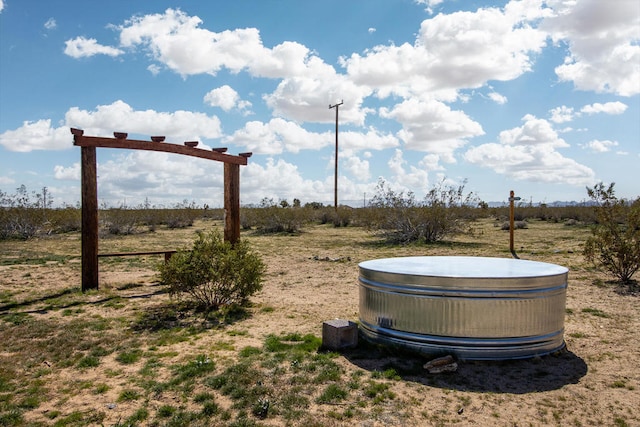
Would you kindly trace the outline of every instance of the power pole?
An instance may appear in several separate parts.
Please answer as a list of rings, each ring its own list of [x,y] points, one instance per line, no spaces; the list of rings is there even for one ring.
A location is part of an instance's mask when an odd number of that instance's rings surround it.
[[[339,106],[343,104],[343,100],[342,102],[333,105],[329,105],[329,109],[335,108],[336,112],[335,127],[335,164],[334,185],[334,206],[337,213],[338,207],[338,122]]]

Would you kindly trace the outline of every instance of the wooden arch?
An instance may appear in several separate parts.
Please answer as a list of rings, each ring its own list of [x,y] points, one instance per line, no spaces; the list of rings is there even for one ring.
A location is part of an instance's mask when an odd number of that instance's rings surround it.
[[[165,136],[152,136],[151,141],[135,140],[127,139],[128,134],[124,133],[114,132],[114,138],[84,136],[84,130],[70,128],[74,138],[74,145],[81,147],[81,193],[82,215],[82,291],[93,289],[98,289],[98,210],[96,148],[116,148],[155,151],[179,154],[211,160],[224,162],[224,240],[233,244],[237,242],[240,236],[240,200],[239,165],[246,165],[251,153],[241,153],[237,156],[226,154],[227,148],[215,148],[211,151],[196,148],[198,141],[188,141],[181,145],[164,143]]]

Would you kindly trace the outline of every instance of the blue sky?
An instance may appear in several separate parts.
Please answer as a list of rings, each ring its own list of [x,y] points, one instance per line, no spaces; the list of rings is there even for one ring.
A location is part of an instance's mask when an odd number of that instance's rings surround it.
[[[398,191],[414,191],[419,198],[436,183],[461,184],[487,202],[507,200],[510,189],[528,202],[585,201],[587,185],[615,182],[618,197],[634,198],[640,194],[640,3],[636,0],[534,0],[512,1],[427,0],[223,1],[113,0],[106,2],[79,0],[0,0],[0,189],[11,194],[22,184],[35,191],[47,186],[57,204],[75,204],[80,198],[80,150],[73,145],[69,127],[85,129],[85,135],[111,136],[114,131],[128,132],[130,138],[146,139],[151,135],[165,135],[169,144],[198,139],[203,149],[226,146],[230,154],[253,151],[248,165],[241,168],[241,203],[248,204],[267,198],[333,203],[335,112],[327,107],[341,101],[339,143],[339,202],[356,206],[371,198],[380,177]],[[161,153],[98,149],[99,203],[134,206],[147,199],[151,204],[169,206],[186,200],[218,207],[222,204],[222,164]]]

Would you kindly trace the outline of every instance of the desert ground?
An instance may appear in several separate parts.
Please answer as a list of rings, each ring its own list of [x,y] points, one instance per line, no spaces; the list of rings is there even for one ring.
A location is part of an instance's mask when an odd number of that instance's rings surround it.
[[[300,234],[261,235],[243,230],[242,238],[248,240],[267,266],[263,289],[252,297],[248,309],[206,316],[170,296],[157,280],[158,255],[100,259],[100,290],[80,293],[80,233],[73,233],[23,241],[0,241],[0,426],[72,425],[139,426],[201,425],[222,426],[495,426],[639,426],[640,420],[640,297],[585,261],[581,251],[589,230],[585,226],[530,220],[528,228],[514,231],[519,258],[557,264],[569,268],[565,324],[566,349],[550,355],[525,360],[460,362],[456,373],[428,374],[421,366],[429,359],[360,342],[358,348],[338,353],[316,352],[324,321],[337,318],[358,321],[358,264],[366,260],[398,256],[449,255],[509,257],[509,235],[493,218],[476,221],[473,235],[456,236],[438,244],[389,245],[360,227],[306,226]],[[101,238],[100,252],[189,248],[197,230],[221,229],[220,221],[203,220],[188,228]]]

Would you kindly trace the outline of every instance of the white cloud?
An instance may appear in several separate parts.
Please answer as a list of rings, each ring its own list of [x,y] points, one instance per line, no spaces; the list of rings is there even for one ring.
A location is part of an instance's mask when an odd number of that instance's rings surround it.
[[[55,179],[60,180],[68,180],[79,181],[81,177],[81,166],[79,162],[69,167],[65,167],[57,164],[54,168],[54,175]]]
[[[3,0],[0,0],[0,11],[1,13],[4,8],[4,4]]]
[[[604,141],[598,140],[593,140],[585,144],[585,148],[587,148],[594,152],[599,153],[609,152],[614,147],[619,145],[617,141],[603,140]]]
[[[333,177],[328,177],[325,181],[309,180],[303,178],[297,166],[280,159],[269,158],[264,166],[253,162],[241,168],[241,181],[243,190],[241,196],[241,203],[256,203],[265,197],[277,200],[286,198],[290,201],[294,198],[305,199],[311,201],[324,201],[333,200]]]
[[[241,100],[239,94],[234,89],[227,85],[222,86],[212,90],[204,96],[204,101],[210,105],[215,107],[219,107],[225,111],[229,111],[235,108],[242,111],[246,111],[252,104],[248,101]]]
[[[561,81],[571,81],[578,89],[617,94],[623,96],[632,96],[640,93],[640,32],[640,9],[636,0],[603,1],[599,0],[553,0],[547,2],[555,11],[555,15],[544,20],[543,27],[549,31],[556,42],[565,41],[569,44],[570,52],[563,64],[557,67],[555,71]]]
[[[330,145],[335,138],[334,134],[330,132],[320,133],[316,133],[308,131],[297,124],[280,118],[275,118],[266,123],[255,121],[250,121],[245,124],[244,128],[237,130],[231,135],[224,138],[223,142],[239,146],[246,147],[247,150],[257,154],[279,154],[286,151],[296,153],[303,149],[307,149],[318,150],[326,146]]]
[[[445,0],[414,0],[416,4],[423,5],[427,7],[425,9],[428,13],[433,14],[433,7],[434,7],[442,3]]]
[[[498,104],[502,105],[507,103],[508,101],[507,97],[504,96],[496,92],[490,92],[488,95],[489,98]]]
[[[396,149],[393,156],[389,160],[387,164],[393,175],[391,181],[392,187],[398,187],[404,190],[421,189],[423,190],[427,188],[429,183],[427,166],[428,162],[422,161],[419,164],[420,168],[416,167],[412,165],[408,165],[408,171],[407,168],[407,161],[403,158],[403,154],[402,150]]]
[[[50,30],[52,30],[56,28],[57,26],[56,20],[53,18],[49,18],[45,23],[44,25],[45,29]]]
[[[558,124],[572,121],[576,115],[573,108],[562,105],[562,106],[550,110],[551,116],[550,120]]]
[[[592,185],[596,174],[589,168],[561,155],[556,149],[567,147],[567,143],[561,139],[546,120],[538,119],[531,115],[526,115],[523,119],[525,125],[500,132],[498,143],[489,143],[474,147],[468,150],[464,156],[467,162],[492,169],[499,174],[503,174],[514,179],[550,183],[564,183],[572,185]]]
[[[156,64],[152,64],[147,67],[147,68],[154,76],[158,75],[162,69],[161,67]]]
[[[97,106],[94,111],[82,110],[76,107],[69,109],[65,116],[65,121],[68,126],[84,129],[86,134],[97,135],[109,135],[114,131],[123,131],[145,135],[164,135],[168,137],[187,139],[206,139],[217,138],[222,135],[220,121],[216,116],[208,116],[202,113],[178,110],[173,112],[157,112],[153,110],[135,110],[125,102],[118,100],[111,104]]]
[[[443,100],[455,100],[457,89],[480,87],[490,80],[511,80],[531,70],[532,61],[531,55],[539,53],[546,43],[546,34],[532,27],[531,23],[548,13],[547,9],[542,9],[540,1],[511,2],[502,10],[494,8],[480,9],[476,12],[458,12],[451,14],[439,14],[433,18],[423,21],[418,35],[414,44],[405,43],[399,46],[377,46],[361,55],[356,53],[341,61],[349,76],[357,83],[373,88],[381,98],[394,94],[403,97],[428,95]]]
[[[403,124],[403,129],[397,134],[404,142],[407,149],[422,151],[440,155],[442,160],[446,162],[454,162],[453,153],[459,148],[466,144],[468,138],[484,134],[481,125],[471,119],[463,111],[455,111],[443,103],[436,101],[419,101],[414,98],[395,105],[391,111],[383,107],[380,112],[381,117],[394,119]]]
[[[593,114],[602,113],[614,115],[621,114],[625,112],[627,108],[627,105],[621,102],[617,101],[615,102],[601,103],[597,103],[586,105],[582,107],[581,112],[587,114]]]
[[[372,27],[371,26],[368,30],[368,34],[369,33],[371,34],[376,32],[376,28]]]
[[[369,161],[361,158],[355,155],[340,156],[340,161],[342,168],[355,177],[357,181],[364,182],[370,179],[371,175],[369,166]]]
[[[114,57],[123,54],[124,52],[117,48],[102,45],[97,43],[97,40],[92,38],[88,39],[80,36],[66,41],[65,44],[66,46],[64,52],[65,54],[74,58],[90,57],[98,54],[102,54]]]
[[[45,119],[32,122],[25,121],[20,128],[13,130],[8,130],[0,135],[0,144],[9,151],[22,152],[29,152],[35,150],[59,150],[71,148],[73,140],[68,127],[51,128],[51,119]]]
[[[256,76],[276,78],[300,74],[310,54],[309,49],[299,43],[286,41],[269,50],[263,45],[258,28],[248,28],[228,30],[217,33],[200,27],[203,21],[198,16],[189,16],[180,10],[168,9],[162,14],[152,14],[132,18],[120,27],[120,42],[123,47],[144,47],[150,50],[154,58],[181,75],[188,75],[206,73],[215,75],[220,69],[225,68],[235,73],[245,70]]]
[[[24,122],[20,128],[6,131],[0,135],[0,144],[10,151],[28,152],[35,150],[58,150],[71,148],[73,139],[70,133],[70,127],[84,129],[86,135],[99,136],[111,136],[114,130],[145,135],[163,135],[177,139],[181,142],[185,140],[199,140],[205,138],[217,138],[221,136],[220,120],[215,116],[208,116],[204,114],[185,111],[165,112],[157,112],[153,110],[138,111],[122,101],[117,101],[109,105],[98,105],[94,111],[82,110],[76,107],[70,108],[65,115],[64,124],[56,128],[52,127],[50,119],[33,122]]]

